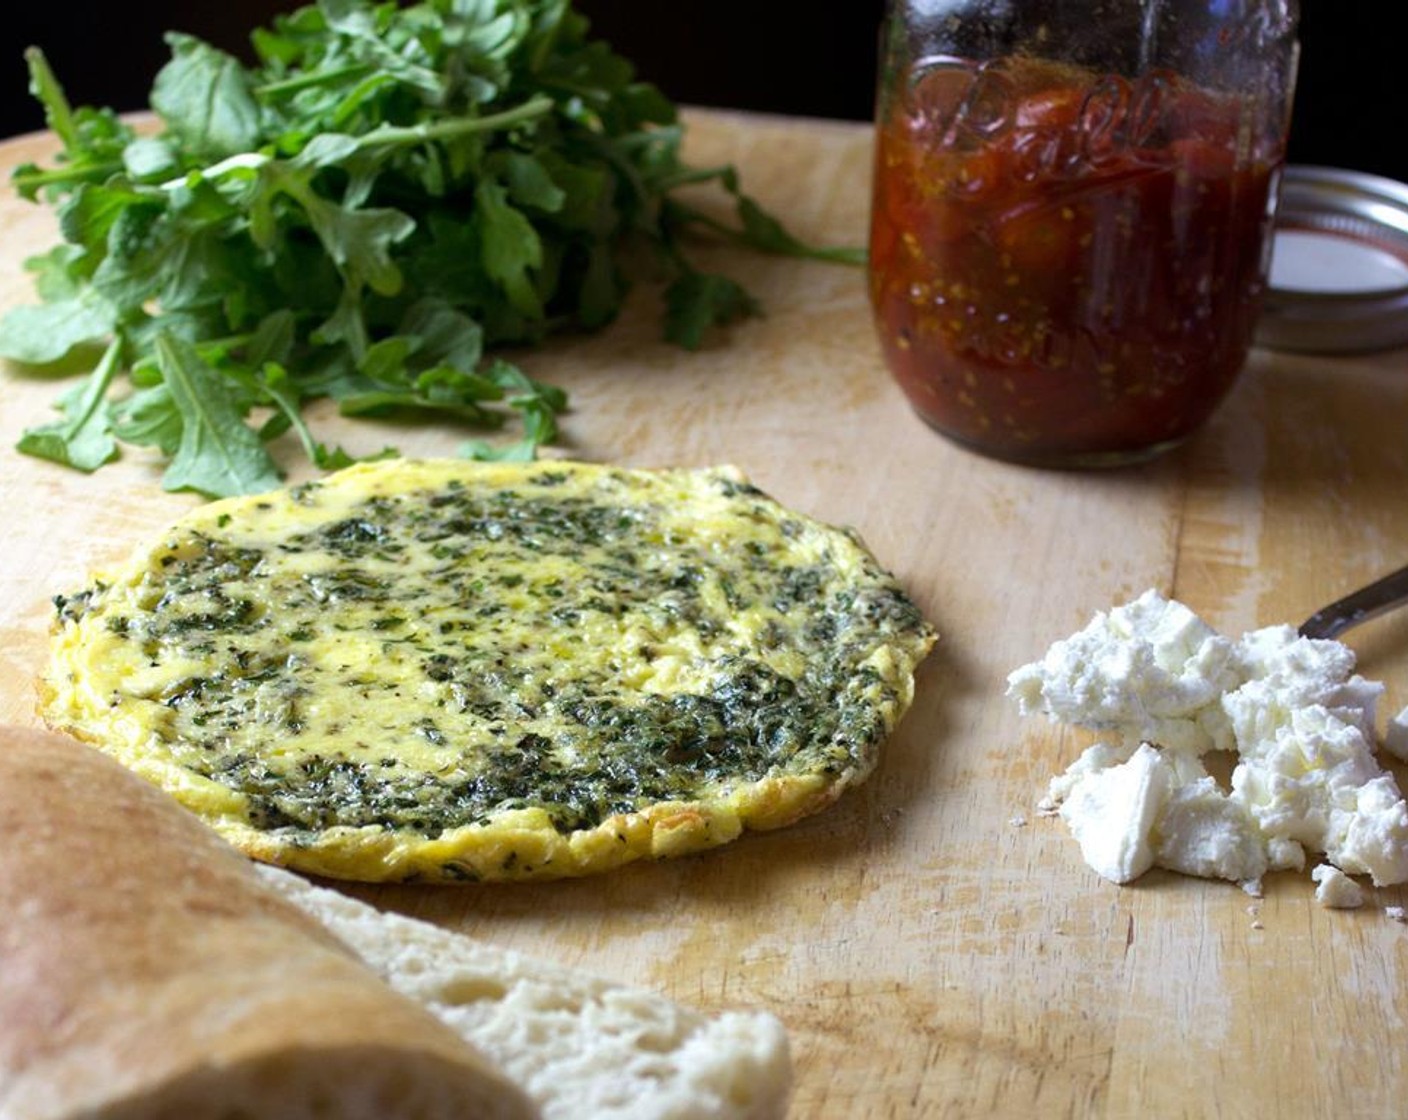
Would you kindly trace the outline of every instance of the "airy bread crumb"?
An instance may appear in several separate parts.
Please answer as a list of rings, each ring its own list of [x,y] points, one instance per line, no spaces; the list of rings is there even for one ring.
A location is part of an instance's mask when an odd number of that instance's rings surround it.
[[[261,879],[322,923],[396,990],[415,999],[487,1055],[541,1107],[544,1120],[667,1120],[768,1120],[784,1116],[792,1078],[786,1030],[774,1016],[761,1012],[727,1012],[713,1017],[681,1006],[656,993],[596,978],[526,957],[402,915],[388,913],[275,867],[257,866]]]

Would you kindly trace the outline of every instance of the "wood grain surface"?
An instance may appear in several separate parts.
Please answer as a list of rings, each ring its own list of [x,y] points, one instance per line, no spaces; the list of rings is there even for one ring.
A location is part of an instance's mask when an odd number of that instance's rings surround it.
[[[643,286],[611,329],[522,356],[528,370],[571,390],[562,453],[631,465],[736,463],[778,499],[820,518],[856,526],[943,634],[920,676],[917,699],[872,780],[820,817],[708,853],[580,881],[533,886],[347,888],[365,898],[518,949],[659,990],[698,1007],[765,1006],[787,1022],[795,1048],[797,1120],[937,1116],[1390,1116],[1408,1108],[1402,1028],[1408,1001],[1408,929],[1382,912],[1407,900],[1400,889],[1378,891],[1360,912],[1320,909],[1307,875],[1272,875],[1260,900],[1231,885],[1156,873],[1120,889],[1088,872],[1064,827],[1034,811],[1049,776],[1069,764],[1085,740],[1018,715],[1003,695],[1006,674],[1102,610],[1155,586],[1228,631],[1305,618],[1316,606],[1408,560],[1408,362],[1405,352],[1347,359],[1255,353],[1242,382],[1209,427],[1176,452],[1146,467],[1102,473],[1040,472],[988,461],[950,445],[912,415],[881,365],[860,270],[762,257],[710,245],[702,256],[751,284],[767,311],[689,355],[659,341],[659,292]],[[161,492],[158,467],[138,454],[88,477],[13,452],[21,428],[45,419],[59,384],[13,367],[0,373],[0,720],[35,723],[33,679],[44,655],[52,594],[77,588],[89,567],[123,554],[196,499]],[[856,244],[865,239],[872,135],[866,126],[698,112],[690,116],[690,159],[736,162],[747,188],[808,238]],[[0,308],[32,300],[22,260],[55,238],[51,215],[7,195],[0,203]],[[1387,682],[1387,710],[1408,704],[1408,611],[1351,633],[1365,675]],[[366,452],[393,441],[407,453],[452,453],[466,432],[347,424],[325,409],[314,413],[320,438]],[[51,150],[44,136],[0,145],[0,172]]]

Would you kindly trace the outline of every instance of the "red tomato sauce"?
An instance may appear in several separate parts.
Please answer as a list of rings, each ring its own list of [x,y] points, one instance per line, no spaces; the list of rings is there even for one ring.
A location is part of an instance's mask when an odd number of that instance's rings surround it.
[[[897,86],[879,120],[870,248],[871,296],[888,364],[916,411],[941,432],[989,453],[1026,462],[1076,465],[1129,460],[1172,446],[1201,424],[1224,398],[1245,360],[1264,291],[1275,184],[1285,138],[1256,139],[1237,100],[1210,95],[1164,72],[1134,82],[1026,59],[981,67],[947,59]]]

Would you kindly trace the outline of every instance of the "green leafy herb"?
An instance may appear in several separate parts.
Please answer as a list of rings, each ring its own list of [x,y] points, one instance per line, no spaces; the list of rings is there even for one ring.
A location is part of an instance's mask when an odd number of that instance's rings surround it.
[[[741,192],[732,167],[693,169],[682,163],[675,107],[599,40],[567,0],[426,0],[411,4],[320,0],[253,32],[253,66],[189,35],[169,34],[172,58],[157,76],[149,99],[161,127],[142,136],[108,109],[73,108],[40,51],[27,51],[32,89],[63,148],[53,168],[19,167],[12,181],[23,198],[54,204],[65,242],[29,263],[42,305],[15,309],[0,322],[0,355],[44,365],[94,347],[104,356],[91,375],[57,402],[61,419],[26,431],[20,450],[90,471],[116,457],[121,443],[154,448],[169,460],[164,485],[218,496],[267,489],[281,476],[268,442],[292,430],[313,464],[328,470],[354,461],[345,450],[320,444],[302,416],[308,401],[331,397],[346,416],[371,417],[412,411],[494,430],[516,417],[521,435],[497,447],[476,439],[463,447],[472,456],[529,458],[554,438],[567,398],[497,355],[507,346],[531,345],[556,332],[600,327],[618,313],[628,282],[629,242],[644,241],[668,284],[665,335],[686,347],[698,346],[712,327],[758,310],[740,284],[693,267],[681,236],[695,226],[764,251],[855,263],[858,251],[805,246]],[[736,203],[736,225],[721,221],[684,200],[681,190],[701,184],[720,186]]]
[[[252,493],[270,489],[280,482],[274,463],[256,433],[243,423],[244,404],[239,393],[201,358],[192,344],[162,331],[154,342],[163,381],[181,421],[181,436],[164,478],[164,486],[172,490],[188,489],[211,494]]]
[[[26,453],[53,460],[82,471],[91,472],[116,456],[117,449],[110,422],[104,407],[106,395],[117,371],[120,359],[120,344],[114,340],[108,347],[100,363],[89,376],[61,398],[57,406],[64,420],[28,429],[22,436],[17,448]]]

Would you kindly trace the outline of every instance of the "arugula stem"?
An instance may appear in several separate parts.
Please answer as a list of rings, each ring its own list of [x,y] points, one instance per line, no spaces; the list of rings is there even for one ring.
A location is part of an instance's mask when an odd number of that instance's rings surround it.
[[[867,259],[866,249],[843,246],[826,247],[820,246],[802,245],[795,249],[762,248],[762,250],[773,254],[832,263],[864,265]],[[681,218],[682,224],[698,224],[734,243],[755,249],[760,247],[746,232],[718,220],[692,207],[685,206],[673,200],[675,213]]]
[[[550,97],[539,95],[511,109],[481,117],[455,118],[412,126],[381,126],[357,139],[354,150],[360,151],[381,146],[418,144],[507,127],[542,116],[553,108],[554,102]]]
[[[23,193],[53,184],[72,184],[105,179],[124,170],[123,165],[115,160],[105,163],[88,165],[74,164],[64,167],[30,172],[16,171],[10,181],[17,191]]]
[[[707,168],[685,168],[673,175],[662,177],[657,181],[657,185],[666,192],[685,186],[725,179],[736,173],[730,165],[725,164]]]
[[[683,127],[677,124],[659,125],[613,138],[612,144],[624,152],[633,152],[643,148],[666,145],[676,148],[682,141],[684,133]]]
[[[289,422],[301,444],[308,459],[316,463],[319,457],[319,446],[301,413],[301,402],[297,394],[291,394],[266,375],[257,379],[257,384],[260,389]]]
[[[71,437],[91,421],[93,417],[105,403],[108,391],[120,367],[123,350],[123,341],[120,334],[110,342],[92,375],[81,402],[81,408],[68,418],[67,430]]]
[[[289,78],[255,87],[253,91],[256,96],[278,96],[324,85],[334,84],[344,78],[373,73],[373,68],[365,64],[355,64],[336,69],[305,74]]]

